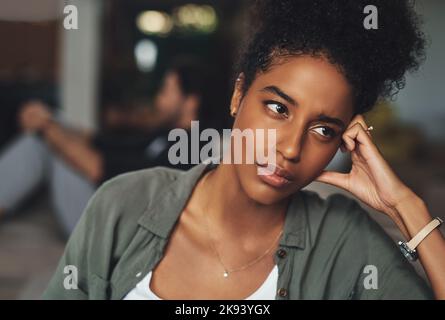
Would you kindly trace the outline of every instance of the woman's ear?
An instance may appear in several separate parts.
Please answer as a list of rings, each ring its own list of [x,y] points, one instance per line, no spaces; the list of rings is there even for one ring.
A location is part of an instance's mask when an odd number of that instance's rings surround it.
[[[233,116],[234,115],[238,112],[243,96],[243,92],[244,78],[244,74],[240,73],[234,84],[234,89],[231,100],[230,108],[230,112]]]

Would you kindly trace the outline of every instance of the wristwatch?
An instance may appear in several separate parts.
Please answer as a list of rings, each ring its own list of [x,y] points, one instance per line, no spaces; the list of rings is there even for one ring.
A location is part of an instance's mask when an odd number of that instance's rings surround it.
[[[418,259],[418,255],[416,250],[414,249],[410,249],[407,244],[407,243],[403,241],[399,241],[398,244],[400,249],[402,253],[407,259],[411,261],[415,261]]]
[[[409,242],[399,241],[398,245],[402,253],[407,259],[411,261],[415,261],[418,259],[418,255],[416,249],[420,242],[432,231],[443,223],[443,219],[436,217],[414,236]]]

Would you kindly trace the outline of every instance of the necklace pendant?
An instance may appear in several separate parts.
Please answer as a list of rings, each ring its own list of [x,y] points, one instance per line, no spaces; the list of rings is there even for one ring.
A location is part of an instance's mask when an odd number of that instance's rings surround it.
[[[226,279],[229,275],[229,273],[228,272],[224,272],[223,275]]]

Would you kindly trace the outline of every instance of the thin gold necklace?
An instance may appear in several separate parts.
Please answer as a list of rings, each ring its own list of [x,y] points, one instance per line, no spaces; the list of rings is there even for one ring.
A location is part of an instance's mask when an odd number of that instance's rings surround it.
[[[210,245],[212,249],[215,253],[220,263],[224,270],[223,275],[224,278],[228,278],[230,273],[241,271],[246,269],[257,263],[265,257],[275,246],[275,242],[279,239],[283,232],[283,228],[274,240],[271,246],[262,254],[258,257],[246,264],[240,267],[232,269],[227,268],[214,244],[214,241],[211,235],[209,228],[208,218],[205,210],[204,212],[206,229],[210,241]],[[204,178],[202,185],[204,185],[208,176],[208,173]]]

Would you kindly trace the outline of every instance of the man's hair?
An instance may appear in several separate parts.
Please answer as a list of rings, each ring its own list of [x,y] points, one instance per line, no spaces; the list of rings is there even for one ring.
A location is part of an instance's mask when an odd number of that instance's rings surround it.
[[[169,72],[173,72],[177,74],[179,82],[180,87],[184,95],[195,94],[201,97],[209,80],[208,78],[209,76],[205,67],[194,58],[190,57],[179,57],[174,59],[168,69]]]
[[[169,72],[175,72],[178,76],[181,89],[184,95],[194,94],[198,96],[200,100],[198,115],[198,119],[200,122],[200,130],[207,128],[213,128],[220,130],[227,126],[229,115],[229,107],[221,104],[225,99],[225,95],[224,88],[218,80],[218,70],[208,63],[197,59],[197,57],[185,55],[174,58],[167,70]]]

